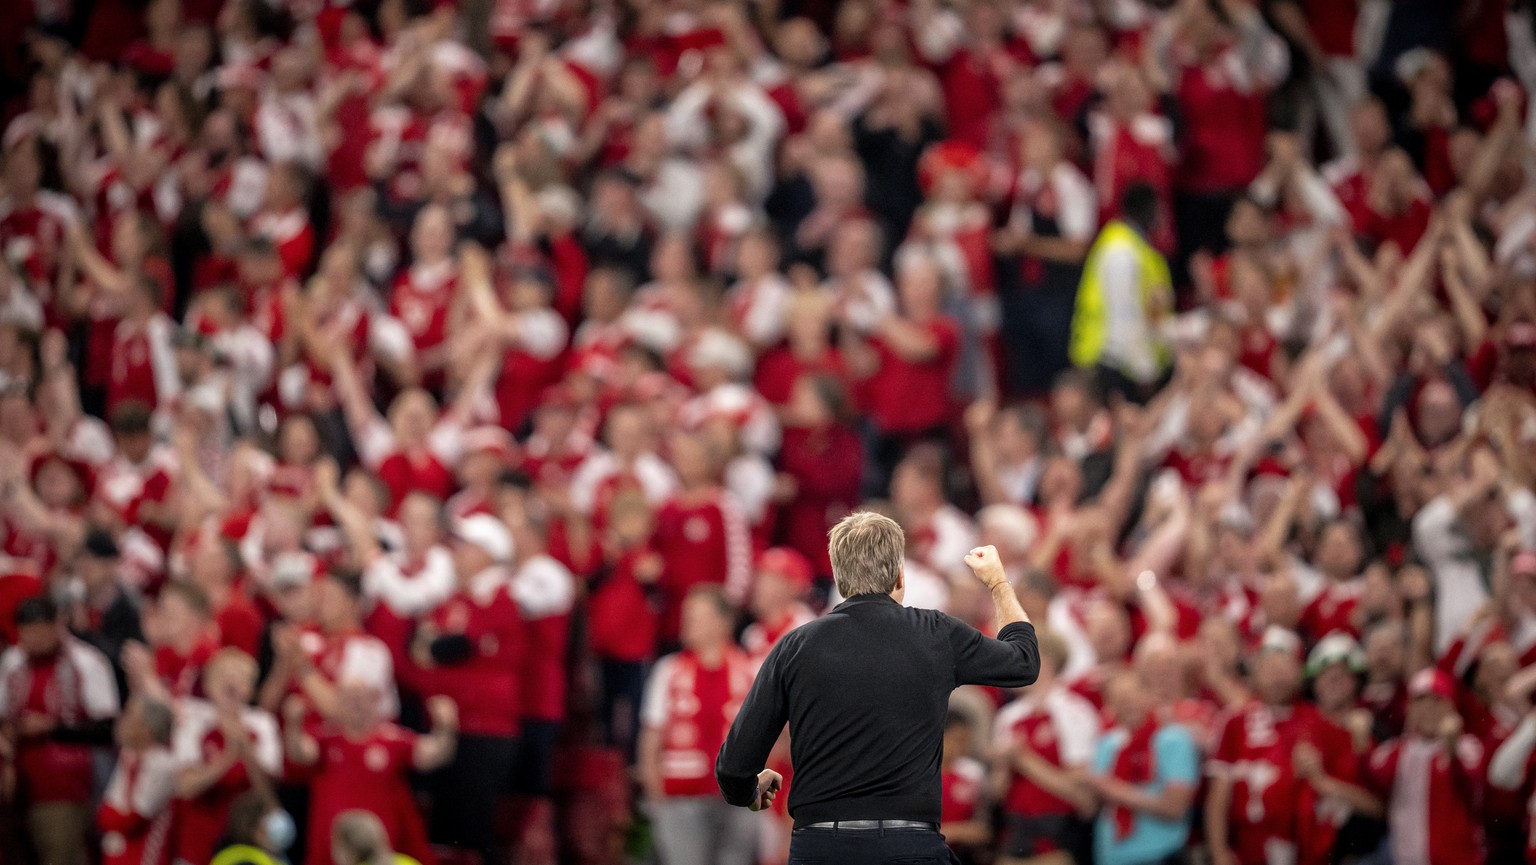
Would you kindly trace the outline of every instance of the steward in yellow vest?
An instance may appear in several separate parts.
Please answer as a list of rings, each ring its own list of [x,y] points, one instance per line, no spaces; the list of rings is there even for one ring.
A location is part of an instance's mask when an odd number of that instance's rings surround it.
[[[1173,303],[1171,278],[1166,258],[1145,240],[1146,231],[1136,226],[1148,226],[1156,216],[1155,193],[1143,184],[1132,185],[1125,193],[1122,209],[1125,217],[1109,221],[1099,233],[1088,254],[1075,303],[1068,357],[1075,366],[1116,374],[1139,389],[1154,386],[1170,368],[1173,354],[1162,330],[1163,321],[1171,314]]]

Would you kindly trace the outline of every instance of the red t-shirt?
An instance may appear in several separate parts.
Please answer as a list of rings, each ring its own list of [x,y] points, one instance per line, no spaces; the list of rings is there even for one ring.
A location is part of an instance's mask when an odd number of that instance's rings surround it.
[[[675,640],[679,634],[682,603],[691,589],[702,584],[722,584],[744,597],[745,582],[750,579],[751,558],[750,531],[743,515],[733,498],[721,490],[700,502],[675,497],[662,506],[656,517],[653,546],[666,563],[660,584],[664,602],[661,630],[664,639]]]
[[[381,819],[394,850],[421,860],[431,852],[425,845],[420,816],[407,780],[417,734],[387,722],[360,739],[354,740],[336,731],[324,731],[317,738],[321,756],[311,784],[311,799],[307,846],[308,862],[329,861],[332,824],[343,811],[355,809],[369,811]]]
[[[470,657],[460,663],[439,665],[427,670],[413,669],[416,689],[426,696],[447,695],[458,704],[461,731],[473,735],[514,737],[518,734],[523,710],[521,674],[528,633],[523,618],[505,583],[493,587],[487,583],[481,592],[459,592],[436,609],[429,619],[440,635],[463,635],[470,643]]]
[[[921,433],[947,424],[952,416],[950,386],[958,356],[960,336],[958,325],[949,317],[939,317],[923,325],[938,343],[937,354],[925,361],[909,361],[896,354],[883,340],[876,338],[871,342],[879,357],[879,369],[869,381],[867,390],[870,413],[883,433]]]
[[[822,374],[843,378],[845,374],[840,354],[833,348],[815,360],[804,360],[797,357],[786,345],[767,350],[759,359],[753,386],[763,398],[773,405],[782,407],[790,402],[794,386],[802,376]]]
[[[1317,797],[1308,785],[1300,784],[1294,773],[1293,753],[1298,744],[1309,743],[1322,750],[1326,774],[1353,783],[1356,761],[1346,732],[1342,738],[1334,731],[1335,726],[1309,704],[1299,704],[1280,710],[1255,701],[1228,716],[1221,727],[1217,748],[1208,768],[1212,775],[1224,774],[1234,782],[1228,818],[1231,848],[1240,862],[1266,862],[1266,847],[1274,842],[1297,843],[1301,828],[1316,823]]]
[[[941,770],[941,819],[943,823],[964,822],[975,819],[980,803],[986,775],[985,767],[977,760],[967,757],[960,757]]]

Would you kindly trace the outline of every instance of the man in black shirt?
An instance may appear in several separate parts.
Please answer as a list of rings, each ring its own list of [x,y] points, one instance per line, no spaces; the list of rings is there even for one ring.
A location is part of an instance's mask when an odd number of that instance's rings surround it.
[[[1019,687],[1033,683],[1040,667],[1036,636],[992,546],[979,548],[966,555],[966,563],[992,592],[1000,636],[993,640],[940,611],[904,608],[903,531],[893,520],[861,511],[843,519],[830,533],[829,551],[838,590],[847,600],[823,617],[790,633],[770,652],[716,759],[716,779],[728,803],[760,810],[773,800],[783,779],[763,765],[787,721],[796,780],[788,808],[795,826],[789,859],[855,865],[899,860],[913,864],[950,861],[939,827],[941,805],[940,769],[943,731],[951,690],[966,684]]]

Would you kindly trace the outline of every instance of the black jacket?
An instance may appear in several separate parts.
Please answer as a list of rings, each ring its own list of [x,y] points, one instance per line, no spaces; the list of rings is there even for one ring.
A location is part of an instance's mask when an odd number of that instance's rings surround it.
[[[965,684],[1020,688],[1035,681],[1040,667],[1035,631],[1028,623],[1010,624],[993,640],[953,617],[932,610],[905,608],[884,594],[853,596],[825,616],[787,634],[768,656],[731,728],[717,760],[716,777],[725,799],[733,805],[748,806],[756,793],[756,779],[787,720],[795,775],[788,808],[797,826],[837,820],[883,819],[940,822],[941,798],[940,766],[944,725],[951,691]]]

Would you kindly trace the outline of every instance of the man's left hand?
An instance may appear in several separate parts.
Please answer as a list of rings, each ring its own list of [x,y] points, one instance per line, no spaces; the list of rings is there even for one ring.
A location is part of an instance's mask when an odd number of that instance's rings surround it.
[[[756,812],[766,810],[775,799],[782,786],[782,776],[773,770],[765,769],[758,776],[758,795],[755,801],[748,806],[750,810]]]

